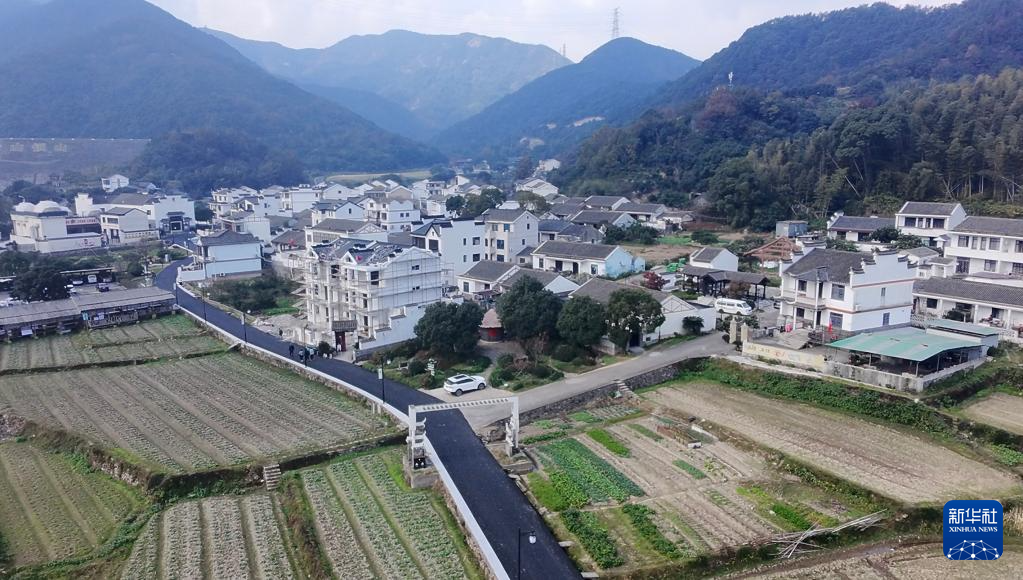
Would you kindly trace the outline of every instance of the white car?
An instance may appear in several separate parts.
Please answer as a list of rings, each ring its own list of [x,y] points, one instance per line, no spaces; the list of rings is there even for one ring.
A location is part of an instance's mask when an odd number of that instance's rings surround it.
[[[458,374],[450,377],[445,380],[443,388],[448,392],[460,397],[465,391],[481,390],[486,388],[486,382],[484,378],[480,376],[471,376],[462,374]]]

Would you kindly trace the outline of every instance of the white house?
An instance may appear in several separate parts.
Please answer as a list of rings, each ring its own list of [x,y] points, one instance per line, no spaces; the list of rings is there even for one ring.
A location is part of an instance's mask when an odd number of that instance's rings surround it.
[[[545,198],[553,197],[559,194],[559,188],[542,179],[536,177],[515,182],[515,190],[518,192],[530,192]]]
[[[415,203],[410,200],[386,199],[367,197],[358,203],[365,211],[365,219],[373,222],[390,232],[411,231],[413,224],[421,222],[421,211],[415,207]]]
[[[292,280],[304,280],[307,253],[305,232],[300,230],[288,230],[275,237],[271,242],[274,251],[271,260],[273,269],[280,275]]]
[[[534,214],[525,210],[504,210],[492,209],[487,211],[481,216],[486,228],[485,251],[487,259],[500,262],[514,262],[517,255],[527,247],[536,247],[540,242],[539,221]]]
[[[68,208],[63,207],[52,201],[45,200],[35,204],[24,202],[17,204],[10,213],[12,222],[11,241],[17,244],[20,250],[33,250],[44,253],[62,252],[101,247],[103,243],[100,222],[98,216],[74,217]]]
[[[580,242],[591,243],[601,243],[604,237],[602,233],[594,227],[587,225],[577,225],[567,221],[559,220],[551,220],[545,219],[540,221],[540,238],[541,242],[550,240]]]
[[[586,274],[613,278],[645,271],[645,260],[634,256],[619,246],[573,242],[545,241],[532,254],[532,264],[535,269],[574,274]]]
[[[324,201],[318,202],[313,206],[311,215],[312,223],[314,226],[322,220],[327,219],[366,220],[366,213],[364,208],[350,200],[342,201]]]
[[[653,227],[659,227],[661,223],[661,218],[668,209],[664,204],[649,203],[627,202],[616,206],[615,211],[626,213],[635,220],[646,225]]]
[[[288,215],[293,215],[300,212],[311,209],[316,202],[320,201],[320,197],[322,190],[316,189],[306,183],[294,188],[283,189],[280,194],[280,201],[281,211]]]
[[[567,296],[578,289],[580,285],[556,273],[528,268],[518,267],[498,281],[495,289],[499,294],[508,291],[520,280],[524,278],[530,278],[540,282],[544,289],[560,296]]]
[[[615,210],[620,206],[630,201],[627,198],[620,196],[593,195],[588,197],[583,201],[588,208],[608,211]]]
[[[689,265],[697,267],[730,272],[738,272],[738,257],[728,250],[723,248],[703,247],[698,250],[689,256]]]
[[[612,295],[619,290],[637,290],[648,294],[660,302],[665,320],[659,327],[652,332],[632,337],[629,347],[643,346],[676,336],[687,334],[684,325],[684,320],[689,317],[697,317],[701,319],[703,332],[711,331],[715,328],[717,315],[712,307],[688,302],[672,294],[603,279],[595,278],[589,280],[570,295],[572,299],[585,296],[605,305],[609,303]],[[598,348],[602,350],[614,353],[617,349],[606,337]]]
[[[475,264],[457,277],[457,286],[461,292],[475,295],[490,291],[495,291],[497,284],[502,280],[513,274],[519,267],[509,262],[500,262],[489,260],[484,260]]]
[[[330,242],[341,238],[356,239],[367,241],[387,242],[388,231],[373,223],[358,220],[338,219],[324,219],[306,229],[306,243],[307,247]]]
[[[260,192],[254,189],[246,187],[241,187],[237,188],[223,188],[214,190],[211,194],[212,201],[208,204],[210,209],[216,216],[225,215],[236,209],[236,204],[245,198],[258,198]]]
[[[919,237],[926,246],[944,248],[950,240],[949,235],[952,230],[966,219],[967,215],[961,204],[957,203],[917,202],[906,202],[896,214],[896,226],[901,233]]]
[[[915,308],[917,313],[943,319],[949,312],[954,310],[960,313],[965,322],[987,325],[1004,329],[1014,334],[1013,338],[1018,341],[1023,334],[1023,281],[995,281],[973,278],[935,278],[925,280],[918,280],[914,288]]]
[[[159,193],[149,194],[127,193],[107,195],[96,195],[88,193],[78,193],[75,199],[76,213],[80,216],[96,216],[103,212],[118,207],[138,209],[147,215],[152,227],[164,233],[184,232],[189,230],[195,222],[194,201],[179,193]]]
[[[148,216],[141,210],[134,208],[115,207],[100,214],[99,218],[102,233],[108,242],[112,246],[143,243],[150,240],[159,239],[159,231],[151,226]]]
[[[951,229],[949,245],[945,249],[945,256],[956,259],[956,274],[972,274],[980,272],[1003,275],[1015,278],[1023,279],[1023,220],[989,217],[970,216]]]
[[[416,323],[422,318],[425,308],[441,299],[444,282],[440,258],[431,252],[417,248],[387,243],[340,239],[333,243],[309,248],[306,276],[306,313],[309,325],[305,332],[306,343],[315,344],[322,340],[335,344],[334,322],[346,322],[353,325],[357,348],[364,352],[375,350],[412,339]]]
[[[195,242],[195,247],[193,265],[181,270],[181,280],[199,280],[227,276],[251,275],[262,271],[262,242],[250,234],[242,234],[228,230],[222,230],[215,233],[198,237]]]
[[[601,210],[596,210],[583,210],[567,218],[566,220],[578,225],[589,225],[602,230],[609,226],[613,226],[621,228],[627,228],[638,221],[625,212]]]
[[[912,310],[915,269],[905,257],[900,257],[895,251],[877,252],[872,254],[823,249],[819,243],[806,244],[802,252],[794,252],[791,260],[784,260],[779,267],[782,280],[779,325],[786,327],[828,328],[836,331],[855,332],[910,323]]]
[[[485,258],[485,248],[484,243],[486,232],[485,224],[476,221],[471,218],[466,219],[438,219],[430,221],[411,232],[414,246],[433,252],[441,257],[447,283],[454,286],[458,276]]]
[[[217,229],[226,229],[237,233],[250,234],[258,239],[265,244],[270,244],[273,238],[271,231],[270,219],[264,215],[260,215],[245,211],[235,211],[227,215],[215,218],[214,222]]]
[[[895,226],[896,218],[883,218],[875,216],[864,217],[860,216],[848,216],[841,212],[836,212],[827,222],[827,235],[829,239],[844,240],[857,244],[858,249],[869,251],[871,245],[877,245],[869,239],[876,230]]]
[[[101,179],[101,187],[105,192],[110,193],[114,192],[119,189],[130,186],[130,182],[129,178],[123,175],[115,174]]]

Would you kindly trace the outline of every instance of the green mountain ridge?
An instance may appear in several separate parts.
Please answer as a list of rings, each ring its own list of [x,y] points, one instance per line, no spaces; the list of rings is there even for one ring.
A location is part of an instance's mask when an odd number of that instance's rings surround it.
[[[385,131],[344,108],[271,76],[227,45],[141,0],[57,0],[10,10],[0,22],[0,76],[6,80],[0,88],[0,135],[23,137],[155,138],[174,131],[210,128],[243,132],[277,149],[294,151],[309,168],[379,170],[426,166],[444,159],[437,151]]]

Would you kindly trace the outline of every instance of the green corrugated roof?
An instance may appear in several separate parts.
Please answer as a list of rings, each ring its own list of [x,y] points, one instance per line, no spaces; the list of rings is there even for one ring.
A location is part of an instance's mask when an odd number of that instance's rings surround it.
[[[957,332],[982,336],[990,336],[1000,334],[1000,330],[991,327],[944,319],[927,320],[926,326],[930,327]]]
[[[828,346],[850,351],[862,352],[917,362],[922,362],[946,351],[980,346],[977,342],[964,340],[932,334],[916,328],[906,328],[874,333],[865,333],[831,343]]]

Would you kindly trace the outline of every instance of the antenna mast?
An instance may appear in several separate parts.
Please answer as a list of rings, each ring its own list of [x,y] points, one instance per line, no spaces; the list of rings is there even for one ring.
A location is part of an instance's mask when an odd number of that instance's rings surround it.
[[[619,7],[615,7],[613,10],[612,33],[612,40],[620,38],[620,12],[621,12]]]
[[[563,44],[561,52],[563,58],[567,58],[567,44]]]

